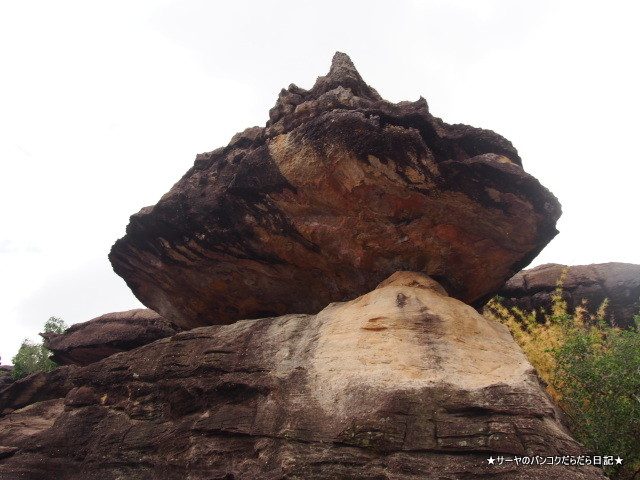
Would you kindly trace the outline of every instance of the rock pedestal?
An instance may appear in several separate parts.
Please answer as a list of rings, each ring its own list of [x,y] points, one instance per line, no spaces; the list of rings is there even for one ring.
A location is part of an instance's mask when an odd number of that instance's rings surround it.
[[[504,326],[480,316],[474,309],[448,296],[439,284],[421,273],[399,272],[374,291],[349,302],[332,304],[316,315],[290,315],[194,329],[80,368],[67,368],[48,374],[59,392],[46,397],[27,387],[37,376],[18,381],[0,397],[0,437],[5,458],[0,461],[0,478],[111,480],[120,479],[303,479],[307,480],[352,479],[531,479],[605,479],[595,467],[490,465],[489,457],[580,455],[583,451],[563,426],[559,412],[547,396],[531,366]],[[39,401],[29,402],[28,391]]]

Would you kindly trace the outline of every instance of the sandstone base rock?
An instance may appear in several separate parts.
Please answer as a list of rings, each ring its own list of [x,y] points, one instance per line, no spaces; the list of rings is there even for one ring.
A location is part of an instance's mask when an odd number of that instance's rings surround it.
[[[498,293],[503,299],[503,303],[510,307],[514,306],[527,311],[537,311],[540,321],[550,312],[554,291],[564,271],[567,273],[562,286],[562,297],[567,303],[570,313],[574,312],[576,307],[582,305],[592,314],[596,313],[604,300],[608,298],[608,305],[605,312],[605,320],[625,328],[636,328],[632,318],[640,312],[640,265],[610,262],[612,263],[569,266],[558,264],[547,264],[520,272],[510,279]]]
[[[263,480],[398,479],[604,479],[595,467],[489,465],[488,457],[579,455],[584,450],[566,431],[559,412],[544,391],[534,371],[504,326],[480,316],[474,309],[446,295],[441,286],[423,274],[400,272],[370,293],[349,302],[332,304],[316,315],[290,315],[194,329],[127,352],[119,353],[85,367],[66,367],[46,375],[57,375],[58,394],[27,399],[31,376],[7,388],[0,397],[0,479],[25,479],[113,480],[120,479]]]
[[[153,311],[146,309],[135,309],[130,311],[109,313],[88,321],[71,326],[63,334],[47,333],[40,334],[45,338],[44,346],[53,352],[52,359],[60,365],[87,365],[116,353],[129,350],[175,334],[182,330]]]

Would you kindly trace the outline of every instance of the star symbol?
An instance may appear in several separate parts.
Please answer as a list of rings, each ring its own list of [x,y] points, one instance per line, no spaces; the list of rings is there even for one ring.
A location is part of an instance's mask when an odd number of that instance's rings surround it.
[[[618,456],[615,460],[616,461],[616,465],[621,465],[623,460],[623,459]]]
[[[496,463],[494,463],[496,459],[491,456],[488,460],[488,464],[494,465]]]

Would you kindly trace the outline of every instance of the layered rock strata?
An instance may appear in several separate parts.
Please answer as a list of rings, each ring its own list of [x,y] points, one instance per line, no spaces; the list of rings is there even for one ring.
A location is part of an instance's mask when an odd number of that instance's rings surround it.
[[[449,125],[430,114],[426,101],[390,103],[365,83],[347,56],[336,53],[328,76],[320,77],[310,91],[292,85],[281,93],[265,128],[254,127],[236,135],[228,146],[197,156],[195,164],[155,206],[145,208],[131,217],[126,236],[115,243],[109,256],[113,266],[142,303],[184,328],[230,323],[236,320],[289,313],[315,313],[330,302],[354,299],[397,270],[422,271],[437,279],[452,296],[478,308],[513,274],[526,266],[557,233],[555,226],[561,210],[555,197],[522,169],[521,159],[510,142],[493,132],[464,125]]]
[[[633,317],[640,313],[640,265],[624,263],[607,263],[600,264],[569,266],[558,264],[547,264],[520,272],[510,279],[498,293],[506,306],[519,308],[525,311],[536,311],[540,320],[549,315],[558,282],[565,271],[561,289],[561,297],[566,301],[570,313],[574,313],[576,307],[583,306],[589,314],[596,314],[606,298],[608,303],[604,312],[606,321],[625,328],[635,328]]]
[[[162,338],[169,337],[182,330],[150,309],[135,309],[129,311],[109,313],[88,321],[71,326],[63,334],[47,333],[40,334],[45,339],[44,346],[53,352],[52,359],[60,365],[87,365],[116,353],[133,349]]]
[[[448,296],[440,285],[423,274],[399,272],[372,292],[349,302],[332,304],[316,315],[290,315],[194,329],[83,367],[65,367],[49,374],[34,375],[13,384],[0,395],[0,478],[110,480],[121,479],[327,480],[340,478],[377,480],[480,479],[605,479],[595,467],[561,466],[517,466],[511,461],[500,466],[488,464],[488,457],[580,455],[583,451],[564,428],[559,412],[544,392],[534,371],[504,326],[480,316],[474,309]],[[52,389],[38,389],[46,376]]]

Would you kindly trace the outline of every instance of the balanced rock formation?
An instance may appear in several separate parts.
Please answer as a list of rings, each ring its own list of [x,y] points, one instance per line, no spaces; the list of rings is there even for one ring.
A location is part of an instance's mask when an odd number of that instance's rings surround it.
[[[540,320],[551,311],[552,297],[562,274],[567,271],[562,286],[562,296],[572,314],[577,306],[585,306],[590,314],[595,314],[605,299],[609,299],[604,318],[620,327],[635,327],[633,317],[640,313],[640,265],[624,263],[606,263],[600,264],[569,266],[558,264],[547,264],[520,272],[510,279],[498,294],[504,299],[503,303],[510,307],[514,306],[526,311],[536,311]]]
[[[67,480],[164,479],[218,480],[295,479],[306,480],[357,479],[437,480],[454,479],[605,479],[600,470],[587,466],[488,464],[489,457],[580,455],[584,449],[569,436],[558,410],[543,390],[536,374],[504,326],[479,315],[474,309],[446,295],[442,286],[422,273],[399,272],[368,294],[347,303],[334,303],[316,315],[296,314],[194,329],[83,367],[66,367],[50,373],[35,375],[15,383],[0,395],[0,476],[4,480],[63,478]],[[41,375],[49,375],[57,393],[43,395]]]
[[[169,337],[182,330],[150,309],[135,309],[130,311],[109,313],[83,323],[76,324],[70,327],[62,334],[50,333],[42,333],[41,336],[45,338],[44,346],[53,352],[52,360],[61,365],[87,365],[116,353],[133,349],[162,338]]]
[[[561,210],[555,197],[522,169],[521,159],[510,142],[491,131],[460,125],[448,125],[430,114],[426,101],[389,103],[366,84],[345,54],[336,53],[328,76],[320,77],[310,91],[292,85],[281,93],[265,128],[252,127],[234,136],[228,146],[197,156],[195,164],[155,206],[145,208],[131,217],[126,236],[116,242],[110,253],[111,263],[142,303],[183,328],[228,323],[242,319],[290,313],[315,313],[330,302],[354,299],[397,270],[423,271],[439,281],[451,296],[479,308],[512,275],[526,266],[557,233],[555,226]]]

